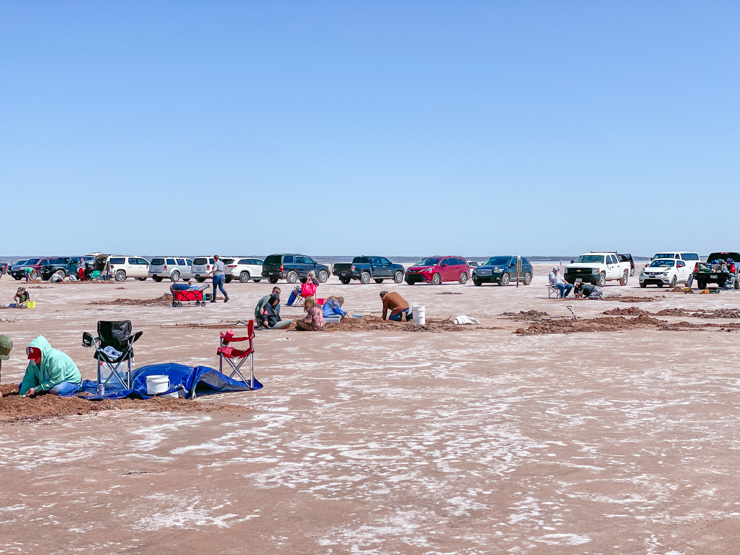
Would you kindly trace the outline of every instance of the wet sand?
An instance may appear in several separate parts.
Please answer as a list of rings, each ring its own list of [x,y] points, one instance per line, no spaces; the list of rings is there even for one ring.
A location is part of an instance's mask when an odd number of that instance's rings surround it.
[[[581,553],[727,553],[736,551],[740,505],[736,455],[738,448],[738,292],[693,296],[654,288],[640,289],[635,276],[627,286],[607,285],[608,301],[548,299],[545,286],[547,267],[539,264],[531,286],[341,284],[334,278],[319,288],[321,296],[342,295],[351,312],[380,316],[379,290],[397,290],[412,304],[424,304],[430,322],[444,322],[463,312],[480,320],[482,325],[457,331],[443,327],[410,333],[409,324],[388,325],[373,319],[322,334],[267,330],[256,335],[256,375],[266,387],[258,391],[213,396],[191,401],[206,410],[184,412],[169,406],[146,410],[131,406],[55,417],[1,422],[0,551],[45,553],[73,551],[162,553],[183,549],[197,553],[481,553],[488,552]],[[94,331],[98,319],[128,319],[145,334],[136,345],[136,366],[165,362],[217,366],[218,330],[250,318],[257,300],[273,287],[267,283],[227,284],[231,302],[174,308],[158,300],[170,284],[129,281],[123,284],[28,284],[37,309],[0,311],[0,331],[12,336],[16,348],[1,369],[4,386],[19,381],[25,368],[23,349],[38,333],[74,358],[86,379],[96,375],[92,351],[81,347],[82,331]],[[5,276],[0,281],[0,298],[9,303],[19,283]],[[43,400],[0,398],[20,413]],[[544,333],[516,333],[533,325],[546,326]],[[300,309],[283,308],[283,317],[300,316]],[[290,286],[280,283],[285,299]],[[235,413],[218,408],[233,404]]]

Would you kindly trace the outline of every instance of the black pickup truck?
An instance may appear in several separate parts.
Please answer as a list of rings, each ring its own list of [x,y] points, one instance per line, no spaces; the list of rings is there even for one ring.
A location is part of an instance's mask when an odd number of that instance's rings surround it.
[[[381,283],[386,279],[392,279],[397,283],[402,283],[405,275],[405,270],[402,265],[391,263],[386,257],[372,256],[358,256],[353,259],[352,263],[335,263],[333,269],[333,275],[337,276],[343,284],[349,284],[352,279],[356,279],[365,284],[369,283],[372,278],[377,283]]]
[[[707,258],[706,263],[698,263],[694,270],[694,279],[699,289],[705,289],[711,284],[716,284],[719,288],[723,288],[728,280],[732,279],[734,289],[740,289],[740,282],[738,279],[738,270],[740,270],[740,253],[734,252],[713,252]]]
[[[62,278],[63,278],[70,274],[77,276],[78,270],[78,265],[81,257],[59,257],[57,258],[41,260],[41,276],[42,280],[49,280],[54,274],[58,274]]]

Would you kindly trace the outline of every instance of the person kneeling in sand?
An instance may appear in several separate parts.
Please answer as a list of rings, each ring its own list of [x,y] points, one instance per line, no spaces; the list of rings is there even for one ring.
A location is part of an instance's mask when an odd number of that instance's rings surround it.
[[[73,393],[79,389],[81,382],[81,375],[76,365],[68,355],[51,347],[49,343],[44,336],[39,336],[30,342],[26,350],[29,361],[23,380],[19,387],[21,396],[32,397],[41,393],[48,393],[58,395]]]
[[[379,293],[383,303],[382,316],[383,320],[386,320],[387,311],[391,310],[388,319],[395,321],[401,321],[405,318],[407,321],[412,320],[412,314],[409,310],[409,305],[407,301],[397,293],[393,292],[382,291]]]
[[[324,331],[324,323],[323,312],[320,306],[317,305],[314,296],[310,296],[305,299],[304,305],[304,309],[307,313],[306,317],[296,322],[296,329],[300,331]]]
[[[23,287],[19,287],[16,294],[14,295],[14,299],[17,308],[27,308],[27,302],[31,300],[30,293]]]
[[[337,297],[331,296],[327,298],[323,306],[323,318],[330,318],[338,316],[340,319],[345,317],[348,313],[342,308],[344,303],[344,297]]]
[[[605,298],[602,288],[589,283],[585,283],[581,281],[576,283],[575,288],[575,298],[584,298],[593,299],[604,300]]]
[[[283,320],[280,315],[280,299],[278,293],[272,293],[268,298],[267,302],[262,303],[262,298],[255,309],[255,318],[259,328],[263,328],[280,329],[288,327],[292,323],[292,319]]]

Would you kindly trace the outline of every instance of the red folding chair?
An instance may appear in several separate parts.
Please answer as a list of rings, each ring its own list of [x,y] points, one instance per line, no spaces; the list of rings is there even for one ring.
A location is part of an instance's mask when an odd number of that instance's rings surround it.
[[[223,361],[225,360],[233,370],[229,376],[231,379],[235,374],[239,376],[242,382],[246,383],[247,381],[241,371],[242,366],[248,359],[250,363],[250,386],[254,389],[254,364],[253,360],[254,350],[253,340],[255,336],[254,329],[254,320],[249,320],[248,324],[246,337],[235,337],[233,330],[220,333],[220,345],[217,351],[219,357],[219,371],[223,373]],[[248,340],[248,349],[240,350],[230,346],[230,343],[240,342]]]

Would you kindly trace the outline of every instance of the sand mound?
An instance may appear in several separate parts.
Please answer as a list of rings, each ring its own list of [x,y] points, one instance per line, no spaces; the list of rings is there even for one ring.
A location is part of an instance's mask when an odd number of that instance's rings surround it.
[[[534,310],[530,310],[526,311],[521,311],[517,313],[511,312],[506,312],[499,315],[516,320],[531,321],[539,321],[548,319],[551,317],[545,312],[541,312]]]
[[[172,296],[166,293],[159,297],[151,299],[116,299],[112,301],[93,301],[87,304],[96,305],[125,305],[148,306],[171,306],[172,302]]]
[[[622,316],[638,316],[649,315],[651,314],[639,308],[635,307],[631,307],[629,308],[617,308],[608,310],[601,313],[605,315]]]
[[[653,302],[657,300],[657,297],[649,297],[627,296],[615,296],[613,297],[607,297],[606,301],[607,300],[622,302],[630,303],[645,302]],[[664,297],[662,294],[660,298]]]
[[[443,319],[426,318],[426,324],[422,326],[416,325],[411,321],[405,322],[396,322],[388,320],[384,320],[380,317],[374,316],[364,316],[361,318],[345,318],[337,323],[328,323],[325,328],[325,332],[355,332],[384,330],[391,331],[422,332],[453,332],[462,331],[466,329],[480,329],[480,326],[464,326],[455,324],[451,318]],[[296,323],[293,323],[290,329],[294,329]]]
[[[42,395],[32,398],[21,397],[18,393],[17,386],[3,385],[0,390],[4,396],[0,399],[0,422],[4,423],[21,421],[26,422],[33,422],[48,418],[82,415],[94,412],[113,410],[141,410],[151,412],[232,412],[243,413],[253,409],[235,405],[208,403],[202,403],[192,400],[169,398],[158,398],[146,400],[136,399],[129,399],[94,401],[90,401],[74,397],[66,398],[53,395]]]

